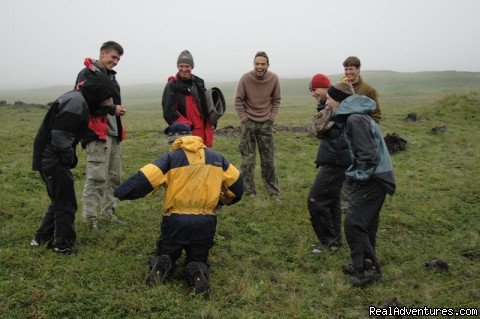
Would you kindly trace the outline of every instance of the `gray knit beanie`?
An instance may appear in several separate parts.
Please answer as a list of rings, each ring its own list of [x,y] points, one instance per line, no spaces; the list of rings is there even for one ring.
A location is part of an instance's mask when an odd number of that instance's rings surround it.
[[[181,52],[177,60],[177,66],[182,63],[190,65],[192,68],[192,69],[194,68],[194,64],[193,57],[189,51],[187,50],[185,50]]]

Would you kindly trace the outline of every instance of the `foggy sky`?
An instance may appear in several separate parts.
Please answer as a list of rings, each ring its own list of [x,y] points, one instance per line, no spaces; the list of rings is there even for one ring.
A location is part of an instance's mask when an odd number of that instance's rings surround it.
[[[85,57],[98,58],[100,45],[107,40],[117,41],[124,47],[125,53],[116,69],[121,85],[148,83],[164,83],[169,76],[176,74],[176,60],[181,50],[188,49],[194,57],[195,67],[193,72],[208,81],[237,81],[242,74],[252,69],[253,55],[261,49],[270,55],[270,69],[282,78],[309,77],[316,73],[337,74],[343,72],[342,62],[347,56],[354,55],[362,59],[362,70],[389,70],[402,72],[451,70],[480,72],[480,1],[474,0],[287,0],[266,1],[256,0],[168,0],[97,0],[70,1],[66,0],[0,0],[0,90],[22,88],[41,88],[56,85],[73,85]]]

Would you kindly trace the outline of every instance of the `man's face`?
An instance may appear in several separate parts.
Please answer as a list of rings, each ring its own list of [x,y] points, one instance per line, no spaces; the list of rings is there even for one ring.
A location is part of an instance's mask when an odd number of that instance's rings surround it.
[[[313,98],[314,98],[319,102],[320,102],[326,98],[327,93],[327,89],[325,88],[316,88],[314,89],[310,89],[310,93]]]
[[[326,106],[331,108],[333,111],[334,112],[339,109],[340,103],[331,98],[327,92],[327,97]]]
[[[348,66],[344,68],[345,75],[347,78],[348,82],[352,84],[358,82],[359,78],[360,69],[354,66]]]
[[[111,50],[107,51],[103,50],[100,53],[100,57],[98,61],[101,67],[102,67],[108,70],[111,70],[119,63],[121,55],[115,50]]]
[[[260,77],[262,77],[267,71],[269,66],[267,62],[267,58],[261,56],[257,56],[254,60],[254,68],[255,76]]]
[[[180,78],[184,80],[190,79],[191,77],[192,67],[188,64],[182,63],[177,66],[179,72],[178,73]]]

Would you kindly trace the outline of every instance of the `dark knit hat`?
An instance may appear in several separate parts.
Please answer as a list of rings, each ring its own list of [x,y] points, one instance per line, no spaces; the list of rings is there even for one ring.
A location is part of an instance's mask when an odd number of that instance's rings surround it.
[[[328,88],[331,86],[331,82],[329,78],[326,76],[320,73],[314,75],[310,82],[309,89],[324,88]]]
[[[327,89],[327,94],[334,100],[338,102],[341,102],[348,97],[352,95],[344,92],[338,89],[334,86],[330,86],[328,90]]]
[[[90,107],[94,107],[104,101],[115,96],[119,95],[118,91],[113,82],[107,75],[100,71],[94,71],[88,70],[85,74],[85,82],[81,85],[80,90],[85,99]]]
[[[173,143],[178,137],[183,136],[190,135],[192,134],[191,130],[189,126],[183,123],[173,123],[166,129],[165,129],[164,133],[168,135],[167,139],[169,143]]]
[[[185,50],[181,52],[177,60],[177,66],[182,63],[190,65],[193,69],[194,67],[194,62],[193,57],[189,51],[187,50]]]

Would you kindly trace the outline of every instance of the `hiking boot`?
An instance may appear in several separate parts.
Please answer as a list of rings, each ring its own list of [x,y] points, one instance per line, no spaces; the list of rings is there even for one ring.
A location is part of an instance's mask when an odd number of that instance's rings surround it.
[[[169,255],[163,254],[155,259],[150,271],[147,276],[146,281],[147,285],[159,284],[163,283],[164,280],[168,275],[171,269],[172,265],[171,259]]]
[[[364,287],[373,283],[381,281],[382,276],[381,272],[376,269],[366,271],[362,274],[356,274],[352,276],[349,278],[349,282],[352,286],[357,287]]]
[[[195,262],[191,262],[186,265],[185,271],[187,278],[187,282],[190,286],[195,287],[195,293],[199,294],[203,294],[204,298],[209,298],[210,294],[209,284],[207,276],[209,276],[200,268],[199,263]]]
[[[351,276],[355,275],[355,271],[354,267],[352,263],[348,263],[350,264],[346,264],[342,265],[342,272],[347,275],[351,275]],[[370,259],[365,259],[364,262],[364,267],[365,271],[373,270],[375,269],[376,271],[376,267],[375,267]]]

